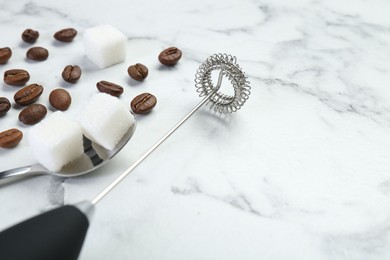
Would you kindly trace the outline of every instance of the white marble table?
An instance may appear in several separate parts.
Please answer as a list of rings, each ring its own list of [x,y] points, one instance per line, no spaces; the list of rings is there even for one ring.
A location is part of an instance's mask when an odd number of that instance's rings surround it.
[[[252,94],[246,105],[237,113],[225,117],[217,116],[204,107],[197,113],[134,171],[125,181],[98,205],[79,259],[378,259],[390,259],[390,2],[385,0],[369,1],[250,0],[186,1],[173,0],[167,1],[18,1],[0,0],[0,47],[10,46],[15,54],[6,65],[0,65],[0,73],[12,68],[26,68],[32,75],[30,82],[40,82],[46,89],[39,102],[48,105],[48,95],[51,89],[62,87],[68,89],[73,97],[73,104],[66,113],[72,116],[96,89],[96,81],[107,80],[121,84],[126,90],[120,99],[127,104],[138,93],[149,92],[157,95],[158,103],[151,115],[139,116],[136,134],[116,158],[94,173],[77,178],[65,179],[48,176],[39,176],[0,187],[0,229],[54,206],[91,199],[139,157],[199,101],[194,86],[194,77],[197,67],[210,55],[220,52],[234,54],[251,82]],[[101,70],[85,58],[82,43],[84,29],[101,24],[112,24],[128,36],[128,53],[126,62]],[[25,138],[15,149],[0,149],[0,171],[35,162]],[[35,28],[42,34],[35,46],[45,46],[50,52],[49,59],[43,62],[27,62],[24,55],[29,46],[21,41],[20,35],[25,28]],[[183,58],[174,68],[167,68],[159,64],[157,57],[160,51],[169,46],[176,46],[183,50]],[[151,73],[144,83],[136,83],[127,77],[127,66],[139,62],[147,65]],[[83,69],[82,79],[75,85],[65,84],[61,78],[62,68],[69,64],[79,64]],[[52,37],[54,31],[72,26],[80,32],[72,44],[57,44]],[[0,120],[0,131],[16,126],[26,134],[30,128],[19,123],[17,119],[20,109],[14,108]],[[0,83],[0,95],[11,99],[17,88]]]

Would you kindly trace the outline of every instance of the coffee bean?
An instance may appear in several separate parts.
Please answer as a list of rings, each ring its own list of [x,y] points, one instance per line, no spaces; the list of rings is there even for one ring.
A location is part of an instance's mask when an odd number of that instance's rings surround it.
[[[166,49],[159,54],[158,58],[160,62],[161,63],[165,65],[171,66],[176,64],[180,59],[182,55],[182,51],[175,47],[171,47]]]
[[[11,105],[8,99],[4,97],[0,97],[0,117],[3,116],[10,110],[11,106]]]
[[[28,125],[32,125],[37,123],[43,119],[47,113],[47,110],[45,106],[40,104],[32,104],[21,111],[19,115],[19,120],[25,124]]]
[[[39,32],[32,29],[27,29],[22,33],[22,37],[23,41],[27,42],[28,43],[33,43],[37,41],[35,40],[37,40],[39,36]]]
[[[1,132],[0,133],[0,147],[5,148],[11,148],[16,146],[21,141],[23,137],[23,133],[19,130],[15,128],[14,128]]]
[[[70,42],[74,39],[77,34],[77,31],[75,29],[71,28],[67,28],[59,31],[54,34],[54,38],[59,41],[64,42]]]
[[[129,76],[135,80],[140,81],[145,79],[148,75],[148,69],[145,65],[138,63],[137,64],[129,66],[128,68],[128,72]]]
[[[3,47],[5,48],[0,48],[0,64],[4,64],[11,58],[12,54],[12,50],[8,47]]]
[[[137,96],[132,100],[130,105],[133,112],[137,114],[145,114],[151,111],[155,106],[157,102],[157,100],[155,96],[149,93],[144,93]]]
[[[28,50],[26,55],[28,59],[30,59],[36,61],[42,61],[47,59],[49,55],[49,54],[48,50],[42,47],[33,47]]]
[[[71,103],[71,97],[68,91],[67,91],[63,89],[56,89],[52,91],[49,96],[49,101],[51,105],[55,108],[59,110],[64,111],[68,109]]]
[[[80,67],[76,65],[69,65],[65,67],[62,73],[62,78],[67,82],[72,83],[76,83],[79,78],[81,77],[82,71]]]
[[[34,83],[27,86],[21,89],[15,93],[14,97],[14,101],[18,104],[22,106],[25,106],[35,102],[41,95],[43,91],[43,87],[40,85]]]
[[[123,92],[124,91],[122,87],[116,84],[106,81],[101,81],[97,83],[97,89],[101,92],[109,94],[116,97],[119,97]]]
[[[20,69],[12,69],[4,72],[4,82],[9,85],[19,86],[23,85],[29,81],[30,77],[29,73],[26,70]]]

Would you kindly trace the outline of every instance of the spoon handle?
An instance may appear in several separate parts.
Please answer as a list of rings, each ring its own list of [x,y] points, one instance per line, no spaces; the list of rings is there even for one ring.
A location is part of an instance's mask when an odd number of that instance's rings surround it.
[[[42,174],[46,172],[45,168],[39,164],[35,164],[33,165],[20,167],[0,172],[0,184],[8,183],[8,182],[25,177],[31,176],[33,175]]]

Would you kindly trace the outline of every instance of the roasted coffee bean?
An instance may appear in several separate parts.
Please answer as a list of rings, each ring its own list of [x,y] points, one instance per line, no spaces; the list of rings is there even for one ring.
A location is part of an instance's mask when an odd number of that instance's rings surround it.
[[[74,39],[77,34],[77,31],[75,29],[71,28],[67,28],[59,31],[54,34],[54,38],[59,41],[64,42],[70,42]]]
[[[135,80],[140,81],[145,79],[148,75],[148,69],[145,65],[138,63],[137,64],[129,66],[128,69],[128,75]]]
[[[48,50],[42,47],[33,47],[28,50],[26,55],[28,59],[30,59],[36,61],[42,61],[47,59],[49,55],[49,54]]]
[[[8,99],[4,97],[0,97],[0,117],[3,116],[10,110],[11,106],[11,105]]]
[[[1,132],[0,133],[0,147],[5,148],[11,148],[16,146],[21,141],[23,137],[23,133],[19,130],[15,128],[14,128]]]
[[[5,48],[0,48],[0,64],[4,64],[11,58],[12,54],[12,50],[8,47],[3,47]]]
[[[75,65],[69,65],[65,67],[62,73],[62,78],[67,82],[72,83],[76,83],[81,76],[82,72],[81,68],[79,66]]]
[[[24,42],[31,43],[37,42],[35,41],[37,40],[39,36],[39,32],[32,29],[26,29],[22,34],[22,38]]]
[[[181,50],[175,47],[171,47],[166,49],[159,54],[158,58],[160,62],[161,63],[165,65],[171,66],[176,64],[180,59],[182,55],[182,54]]]
[[[155,96],[149,93],[144,93],[137,96],[132,100],[130,105],[133,112],[137,114],[145,114],[151,111],[155,106],[157,102],[157,100]]]
[[[40,104],[32,104],[21,111],[19,115],[19,120],[25,124],[28,125],[32,125],[37,123],[43,119],[47,113],[47,110],[45,106]]]
[[[63,89],[56,89],[52,91],[49,96],[49,101],[51,105],[55,108],[59,110],[64,111],[68,109],[71,103],[71,97],[68,91],[67,91]]]
[[[18,104],[22,106],[25,106],[35,102],[41,95],[43,91],[43,87],[40,85],[34,83],[27,86],[21,89],[15,93],[14,97],[14,101]]]
[[[113,96],[118,97],[124,92],[123,87],[120,86],[116,84],[106,81],[101,81],[97,83],[97,89],[101,92],[109,94]]]
[[[30,77],[29,73],[26,70],[20,69],[12,69],[4,72],[4,82],[9,85],[19,86],[23,85],[29,81]]]

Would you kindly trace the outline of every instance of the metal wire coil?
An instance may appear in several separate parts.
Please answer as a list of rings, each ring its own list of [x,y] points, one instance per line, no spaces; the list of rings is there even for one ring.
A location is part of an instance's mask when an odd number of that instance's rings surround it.
[[[208,104],[212,104],[210,108],[217,112],[225,114],[235,112],[241,108],[249,97],[250,91],[249,81],[237,63],[236,57],[228,54],[214,54],[206,59],[204,63],[200,65],[196,73],[195,79],[195,83],[196,90],[201,97],[206,95],[215,90],[215,88],[212,81],[211,74],[213,70],[222,70],[222,72],[230,81],[234,90],[234,95],[227,95],[218,91],[213,95],[211,96]]]

